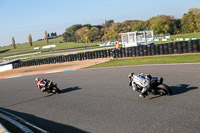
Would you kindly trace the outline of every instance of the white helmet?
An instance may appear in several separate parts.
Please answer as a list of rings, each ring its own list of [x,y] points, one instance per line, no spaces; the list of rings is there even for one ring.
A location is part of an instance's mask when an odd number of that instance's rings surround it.
[[[144,73],[140,73],[138,76],[141,78],[145,78],[145,77]]]

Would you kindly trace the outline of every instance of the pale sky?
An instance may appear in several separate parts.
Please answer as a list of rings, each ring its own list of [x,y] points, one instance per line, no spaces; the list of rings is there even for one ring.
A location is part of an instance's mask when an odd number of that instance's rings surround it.
[[[12,37],[16,38],[15,39],[16,43],[23,43],[28,41],[28,35],[31,34],[33,41],[44,37],[45,29],[48,33],[55,32],[59,35],[65,32],[65,29],[75,24],[93,24],[91,25],[103,24],[107,20],[113,19],[116,22],[122,22],[126,20],[146,20],[154,16],[161,15],[170,15],[176,18],[181,18],[185,12],[186,14],[189,8],[200,8],[200,0],[0,0],[0,37],[0,46],[8,45],[12,43]]]

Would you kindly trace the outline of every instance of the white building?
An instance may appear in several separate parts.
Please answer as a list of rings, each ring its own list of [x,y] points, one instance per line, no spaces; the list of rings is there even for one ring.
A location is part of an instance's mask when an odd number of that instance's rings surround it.
[[[154,44],[154,35],[153,30],[148,30],[144,31],[140,31],[130,32],[124,33],[120,33],[122,41],[122,46],[125,47],[131,47],[135,46],[144,45]]]

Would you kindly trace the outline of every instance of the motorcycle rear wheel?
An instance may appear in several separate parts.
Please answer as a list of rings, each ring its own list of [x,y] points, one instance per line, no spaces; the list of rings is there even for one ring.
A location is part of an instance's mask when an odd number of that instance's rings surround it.
[[[169,86],[168,86],[164,84],[161,84],[157,86],[157,92],[161,95],[171,95],[172,93],[172,92]]]
[[[55,86],[54,85],[53,90],[56,92],[54,93],[59,93],[57,94],[61,93],[59,88]]]

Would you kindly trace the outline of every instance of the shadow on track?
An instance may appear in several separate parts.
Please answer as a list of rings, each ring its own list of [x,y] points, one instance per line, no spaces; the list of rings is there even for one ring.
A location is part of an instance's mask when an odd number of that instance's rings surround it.
[[[181,85],[174,86],[170,86],[171,90],[172,90],[172,94],[170,95],[176,95],[184,93],[191,90],[198,89],[198,87],[190,87],[190,85],[184,84],[179,84]],[[162,96],[163,95],[156,94],[152,94],[155,96],[150,98],[151,99],[158,98]]]
[[[45,94],[49,94],[48,95],[41,97],[35,98],[20,102],[10,105],[4,107],[9,107],[21,104],[31,102],[33,101],[42,99],[50,97],[54,95],[58,95],[59,94],[47,93]],[[76,87],[73,87],[62,89],[60,94],[69,92],[78,90],[82,89],[78,86],[74,86]],[[44,93],[46,92],[41,92]]]
[[[190,87],[190,85],[184,84],[179,84],[181,85],[174,86],[170,86],[170,87],[172,90],[172,95],[176,95],[184,93],[191,90],[198,89],[198,87]]]
[[[89,133],[87,132],[82,130],[75,127],[59,123],[52,121],[42,118],[39,117],[34,115],[20,112],[8,109],[2,108],[0,106],[0,109],[6,111],[15,115],[22,118],[23,119],[35,125],[36,126],[40,127],[40,128],[49,132],[49,133],[53,132],[51,133]],[[34,133],[41,133],[40,131],[35,129],[31,127],[29,127],[30,129],[34,131]]]
[[[37,100],[49,97],[55,94],[50,94],[43,97],[35,98],[21,102],[10,105],[4,107],[9,107],[21,104],[26,103]]]
[[[66,89],[61,89],[61,95],[63,93],[67,93],[73,91],[79,90],[82,89],[78,86],[74,86],[76,87],[64,88]]]

